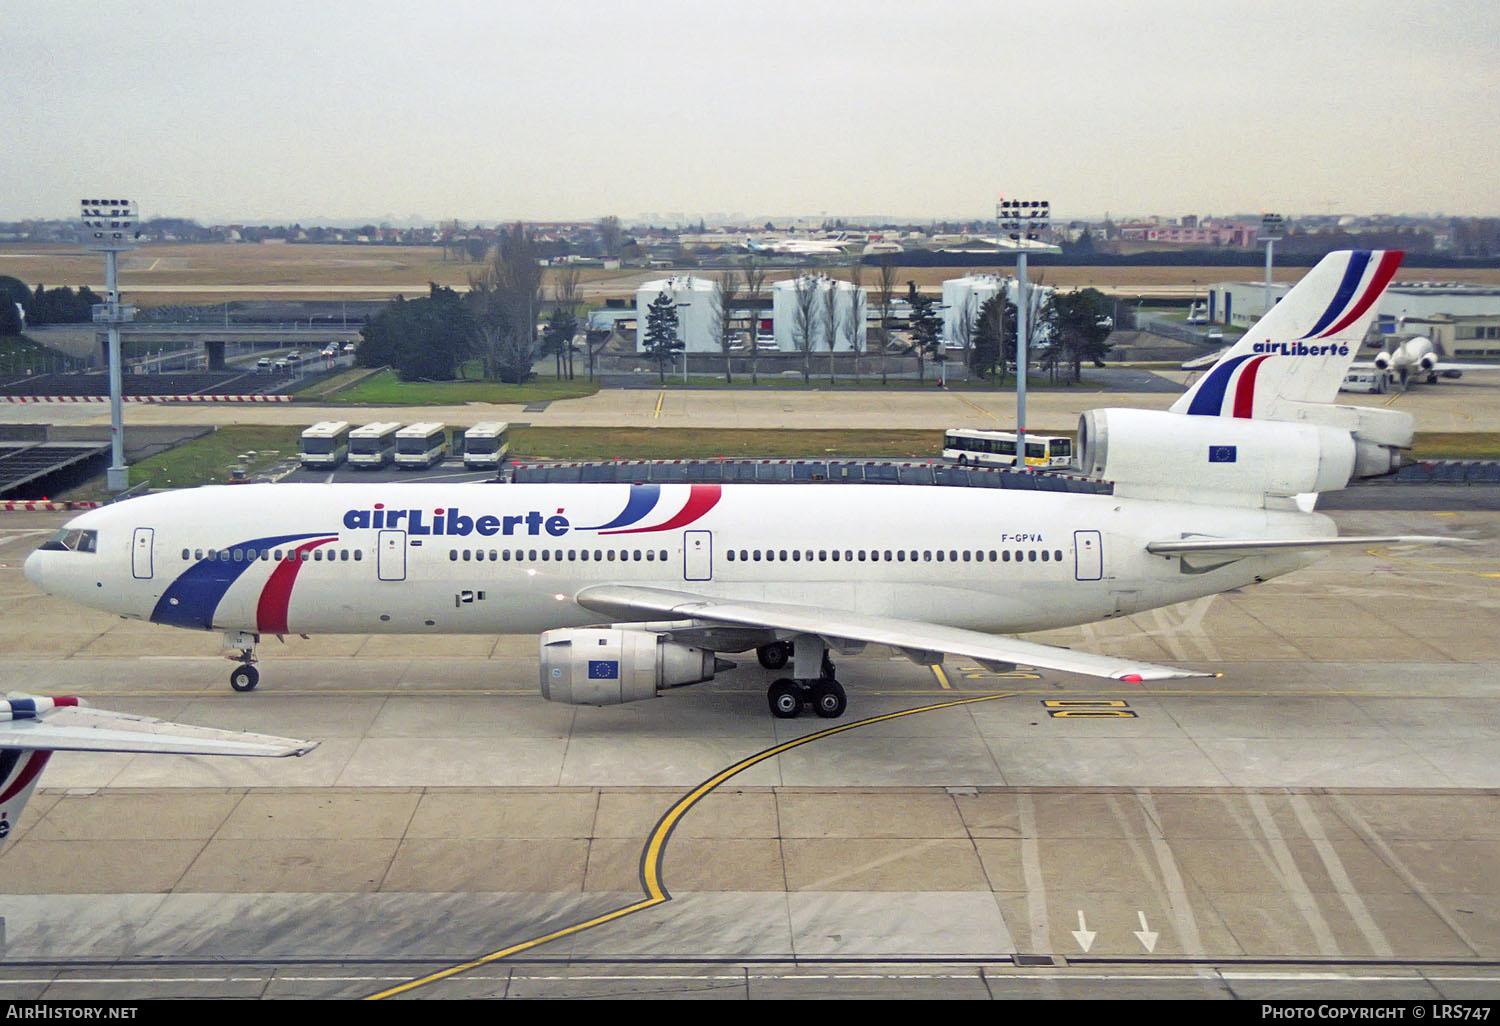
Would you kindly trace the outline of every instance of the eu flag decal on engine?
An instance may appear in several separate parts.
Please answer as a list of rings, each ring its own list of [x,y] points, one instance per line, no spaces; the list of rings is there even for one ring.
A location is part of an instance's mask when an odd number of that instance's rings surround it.
[[[595,680],[611,680],[619,678],[619,664],[617,660],[589,660],[588,667],[588,678]]]
[[[1209,463],[1237,463],[1237,446],[1231,445],[1210,445],[1209,450]]]

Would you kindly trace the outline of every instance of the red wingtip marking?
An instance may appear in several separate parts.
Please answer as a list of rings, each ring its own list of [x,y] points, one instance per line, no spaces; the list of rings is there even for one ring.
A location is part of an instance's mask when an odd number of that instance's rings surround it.
[[[1143,677],[1138,674],[1127,674],[1120,679],[1127,683],[1139,684],[1143,683]]]
[[[51,698],[55,707],[76,707],[79,703],[79,698],[70,696],[55,696]]]

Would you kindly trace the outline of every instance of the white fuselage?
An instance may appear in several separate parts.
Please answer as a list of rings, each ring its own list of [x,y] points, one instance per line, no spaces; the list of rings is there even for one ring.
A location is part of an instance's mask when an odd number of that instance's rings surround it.
[[[599,623],[599,616],[573,602],[579,590],[598,584],[639,585],[716,597],[781,601],[1009,634],[1099,620],[1239,587],[1305,566],[1319,557],[1313,551],[1244,558],[1205,572],[1185,572],[1178,559],[1147,554],[1146,543],[1185,537],[1329,537],[1337,532],[1321,515],[1080,494],[938,487],[859,485],[533,485],[378,483],[210,487],[141,497],[81,514],[68,528],[98,532],[94,551],[38,550],[26,563],[26,574],[45,591],[121,615],[190,628],[259,633],[526,633]]]

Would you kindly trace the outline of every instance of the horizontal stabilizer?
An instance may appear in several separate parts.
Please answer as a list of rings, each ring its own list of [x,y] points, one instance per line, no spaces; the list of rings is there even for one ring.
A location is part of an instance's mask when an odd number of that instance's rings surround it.
[[[831,643],[862,642],[889,646],[924,664],[937,663],[941,654],[958,656],[989,664],[1023,664],[1039,668],[1132,682],[1213,676],[1205,673],[1082,652],[1008,637],[917,621],[776,602],[715,598],[662,589],[628,586],[603,585],[584,588],[574,598],[583,607],[620,620],[687,619],[819,636]]]
[[[14,693],[7,696],[7,704],[13,708],[31,702],[48,707],[46,713],[35,718],[0,720],[0,748],[28,751],[81,751],[199,755],[233,755],[263,757],[302,756],[317,746],[317,742],[181,724],[76,705],[52,705],[66,700],[38,698]]]
[[[1153,542],[1146,544],[1147,551],[1159,555],[1212,555],[1232,559],[1290,551],[1352,546],[1411,544],[1436,545],[1461,545],[1474,544],[1469,540],[1435,536],[1409,535],[1390,536],[1338,536],[1325,538],[1273,539],[1243,539],[1197,538]]]

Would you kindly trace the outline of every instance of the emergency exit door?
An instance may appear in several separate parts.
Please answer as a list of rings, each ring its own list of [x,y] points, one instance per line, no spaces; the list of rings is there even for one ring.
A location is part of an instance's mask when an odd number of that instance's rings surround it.
[[[1075,531],[1075,578],[1080,581],[1102,580],[1102,540],[1100,531]]]
[[[379,532],[377,544],[377,567],[379,581],[404,581],[406,574],[406,532],[398,530],[383,530]]]
[[[137,579],[151,579],[153,575],[153,549],[154,529],[141,527],[134,530],[132,548],[132,564],[133,576]]]
[[[695,530],[684,532],[684,579],[690,581],[711,581],[712,562],[711,531]]]

